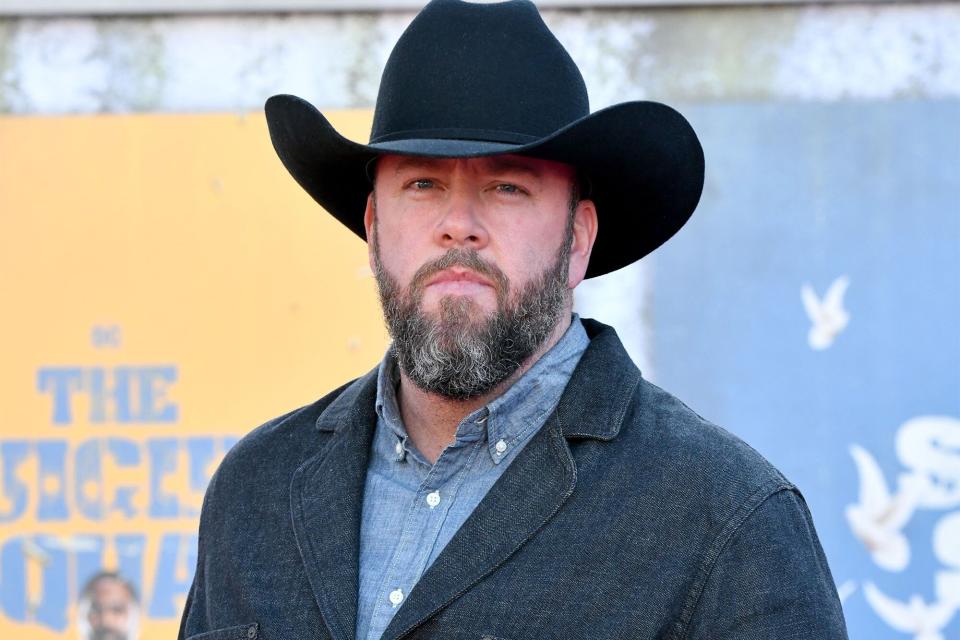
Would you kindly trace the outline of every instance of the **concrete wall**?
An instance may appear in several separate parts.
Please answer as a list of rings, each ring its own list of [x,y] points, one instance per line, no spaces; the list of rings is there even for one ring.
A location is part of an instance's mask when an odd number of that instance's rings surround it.
[[[812,100],[960,97],[960,6],[946,3],[910,4],[549,11],[544,15],[580,66],[587,81],[594,109],[627,99],[697,102],[707,100]],[[37,114],[259,110],[266,95],[282,92],[296,93],[325,108],[366,107],[374,103],[380,71],[394,41],[410,18],[408,13],[106,18],[32,18],[0,20],[0,113]]]

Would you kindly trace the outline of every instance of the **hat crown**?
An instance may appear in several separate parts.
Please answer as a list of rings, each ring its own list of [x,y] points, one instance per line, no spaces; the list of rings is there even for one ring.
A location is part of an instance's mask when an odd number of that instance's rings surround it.
[[[546,26],[535,6],[527,0],[513,0],[491,4],[481,4],[456,0],[433,0],[423,9],[403,33],[391,53],[382,76],[371,134],[371,143],[410,139],[460,139],[521,144],[542,138],[589,114],[588,96],[583,78],[569,54]]]

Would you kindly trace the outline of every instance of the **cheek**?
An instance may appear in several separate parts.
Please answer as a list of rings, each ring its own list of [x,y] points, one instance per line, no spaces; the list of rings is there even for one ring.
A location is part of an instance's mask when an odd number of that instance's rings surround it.
[[[523,283],[553,266],[564,235],[565,225],[555,225],[553,219],[546,223],[542,222],[530,225],[517,222],[507,226],[502,233],[497,234],[496,249],[498,265],[511,280],[518,283]]]
[[[379,258],[382,267],[390,277],[403,290],[410,286],[418,270],[425,264],[439,255],[435,252],[431,252],[430,248],[418,243],[408,234],[402,234],[384,242],[383,238],[379,238]]]
[[[436,222],[435,216],[423,208],[401,203],[392,200],[378,207],[377,214],[377,230],[387,242],[395,244],[409,243],[421,240],[428,240]]]

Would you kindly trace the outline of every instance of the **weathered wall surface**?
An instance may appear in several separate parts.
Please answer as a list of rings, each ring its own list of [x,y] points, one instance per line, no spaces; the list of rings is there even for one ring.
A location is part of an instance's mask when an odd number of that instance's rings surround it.
[[[585,73],[594,109],[628,98],[671,101],[800,99],[805,100],[936,98],[960,96],[960,5],[933,2],[929,4],[548,11],[545,17]],[[260,108],[266,95],[291,91],[327,108],[372,106],[384,60],[411,14],[268,15],[119,18],[0,19],[0,112],[30,114],[251,110]]]

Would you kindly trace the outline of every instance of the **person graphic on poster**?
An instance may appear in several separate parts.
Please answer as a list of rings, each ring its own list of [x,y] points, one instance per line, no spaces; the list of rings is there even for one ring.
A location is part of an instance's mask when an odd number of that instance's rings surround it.
[[[139,636],[140,605],[136,588],[119,574],[113,571],[101,571],[90,578],[81,591],[78,601],[77,630],[80,640],[136,640]]]

